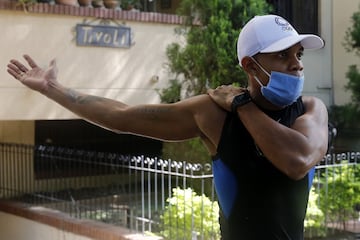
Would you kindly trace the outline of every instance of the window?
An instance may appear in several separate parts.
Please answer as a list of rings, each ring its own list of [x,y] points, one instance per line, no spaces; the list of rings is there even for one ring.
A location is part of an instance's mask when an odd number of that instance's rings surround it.
[[[294,27],[299,33],[306,33],[319,34],[318,19],[318,0],[267,0],[268,3],[272,5],[274,9],[273,13],[281,16],[287,19]]]

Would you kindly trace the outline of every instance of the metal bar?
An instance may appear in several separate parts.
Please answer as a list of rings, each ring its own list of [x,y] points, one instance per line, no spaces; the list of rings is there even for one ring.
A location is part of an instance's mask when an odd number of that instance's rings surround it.
[[[34,204],[41,204],[68,212],[73,216],[79,218],[92,218],[109,221],[125,215],[124,225],[138,232],[141,223],[140,231],[153,231],[158,224],[157,214],[166,208],[166,199],[172,197],[172,191],[174,187],[182,187],[184,191],[184,200],[191,208],[191,212],[194,213],[193,195],[189,201],[185,193],[186,188],[197,189],[200,180],[201,195],[211,195],[212,202],[216,200],[210,166],[205,165],[152,158],[125,156],[109,153],[100,153],[61,148],[52,146],[33,146],[29,145],[0,143],[0,198],[9,198],[26,194]],[[347,152],[328,155],[315,167],[316,171],[314,185],[317,193],[323,187],[326,193],[323,197],[327,198],[331,190],[327,184],[333,176],[340,173],[344,167],[355,169],[360,163],[360,152]],[[177,219],[175,215],[176,207],[169,216],[170,226],[174,227],[184,225],[179,231],[189,231],[182,220]],[[196,238],[206,239],[204,224],[202,221],[200,233]],[[194,214],[192,214],[191,233],[196,232]],[[89,194],[88,198],[82,199],[77,196],[83,190]],[[202,196],[202,215],[205,214],[204,198]],[[325,223],[329,222],[328,210],[324,212],[326,219]],[[176,239],[175,232],[170,232],[170,239]],[[325,184],[319,183],[324,176]],[[355,176],[349,176],[352,180],[356,181]],[[182,210],[186,215],[186,210]]]

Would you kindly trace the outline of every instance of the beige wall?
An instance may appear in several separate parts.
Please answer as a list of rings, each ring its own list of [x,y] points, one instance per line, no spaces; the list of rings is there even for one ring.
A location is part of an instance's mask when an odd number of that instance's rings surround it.
[[[305,77],[304,90],[303,95],[309,95],[319,97],[327,106],[331,106],[333,103],[333,96],[331,64],[332,63],[331,30],[331,2],[326,0],[319,0],[319,15],[320,19],[319,24],[319,34],[325,42],[324,48],[315,51],[309,50],[305,51],[305,54],[303,58],[304,66]]]
[[[351,17],[354,12],[360,11],[360,0],[343,0],[345,1],[332,0],[332,16],[333,14],[332,23],[333,29],[332,36],[333,40],[332,44],[333,52],[333,70],[334,92],[334,98],[335,104],[340,105],[344,104],[350,101],[351,92],[345,91],[344,86],[347,84],[348,80],[346,77],[346,73],[350,65],[357,64],[359,70],[360,68],[360,57],[346,51],[343,45],[346,30],[352,25],[351,21]]]
[[[16,143],[25,144],[34,144],[34,121],[0,121],[0,142]]]
[[[132,22],[125,22],[133,31],[135,44],[129,49],[123,49],[92,47],[82,47],[76,46],[74,28],[78,23],[82,23],[85,18],[69,16],[37,14],[0,10],[0,21],[2,33],[0,40],[0,45],[2,56],[0,60],[0,80],[0,99],[1,103],[0,120],[68,119],[76,116],[42,96],[27,89],[9,76],[6,72],[6,65],[11,58],[21,58],[23,53],[29,53],[37,60],[40,65],[47,65],[50,60],[55,57],[58,61],[59,73],[59,80],[66,85],[84,92],[121,100],[129,104],[150,103],[158,103],[159,99],[156,89],[166,88],[169,77],[164,64],[166,62],[165,51],[167,45],[175,41],[180,41],[174,33],[176,25]],[[348,0],[344,1],[330,0],[320,0],[320,34],[326,42],[324,49],[306,52],[304,60],[306,79],[304,89],[304,95],[314,95],[319,97],[329,106],[333,104],[344,104],[350,100],[350,93],[344,91],[344,86],[348,81],[345,76],[348,66],[359,62],[359,57],[345,51],[343,44],[346,29],[350,26],[350,19],[352,14],[359,9],[360,0]],[[0,139],[5,134],[0,132]],[[159,81],[151,81],[157,77]]]
[[[0,120],[64,119],[74,118],[75,116],[39,94],[28,90],[8,75],[5,67],[11,58],[21,58],[22,54],[27,53],[34,57],[40,66],[46,66],[52,58],[56,58],[59,70],[59,81],[68,86],[90,94],[94,94],[124,101],[129,104],[150,103],[158,103],[159,99],[156,89],[165,87],[169,78],[164,65],[166,60],[165,51],[167,45],[178,40],[174,32],[175,25],[131,22],[124,23],[133,30],[134,44],[131,48],[127,49],[96,47],[82,47],[76,46],[74,28],[78,23],[82,23],[85,18],[59,15],[48,15],[0,10],[0,22],[2,34],[0,41],[0,50],[1,54],[0,63],[0,100],[1,104],[0,115]],[[158,81],[152,81],[154,76],[158,77]]]
[[[354,54],[346,52],[343,44],[346,30],[352,25],[350,20],[353,13],[360,10],[360,0],[346,0],[342,1],[334,0],[319,0],[320,32],[320,36],[325,40],[325,48],[315,51],[309,51],[305,52],[304,60],[305,74],[304,95],[313,95],[322,99],[327,106],[336,105],[342,105],[350,101],[351,92],[345,91],[344,87],[347,83],[346,73],[350,65],[355,64],[359,66],[360,58]]]

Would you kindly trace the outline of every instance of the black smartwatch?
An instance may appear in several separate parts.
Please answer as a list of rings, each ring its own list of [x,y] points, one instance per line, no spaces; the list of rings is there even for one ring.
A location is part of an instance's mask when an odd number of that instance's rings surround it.
[[[237,111],[238,107],[242,106],[248,103],[252,100],[250,95],[248,91],[246,91],[242,93],[234,97],[234,98],[231,105],[231,109],[233,113],[237,113]]]

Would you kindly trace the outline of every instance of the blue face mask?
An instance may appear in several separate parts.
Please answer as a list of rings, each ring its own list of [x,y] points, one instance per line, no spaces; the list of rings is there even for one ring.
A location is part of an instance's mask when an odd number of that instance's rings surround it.
[[[267,85],[268,86],[264,86],[258,78],[254,76],[255,80],[261,85],[261,93],[268,101],[277,106],[282,107],[290,105],[297,100],[301,93],[303,89],[304,79],[304,75],[300,76],[300,77],[292,75],[274,71],[271,72],[271,75],[266,71],[254,60],[259,67],[269,76],[269,81]]]

